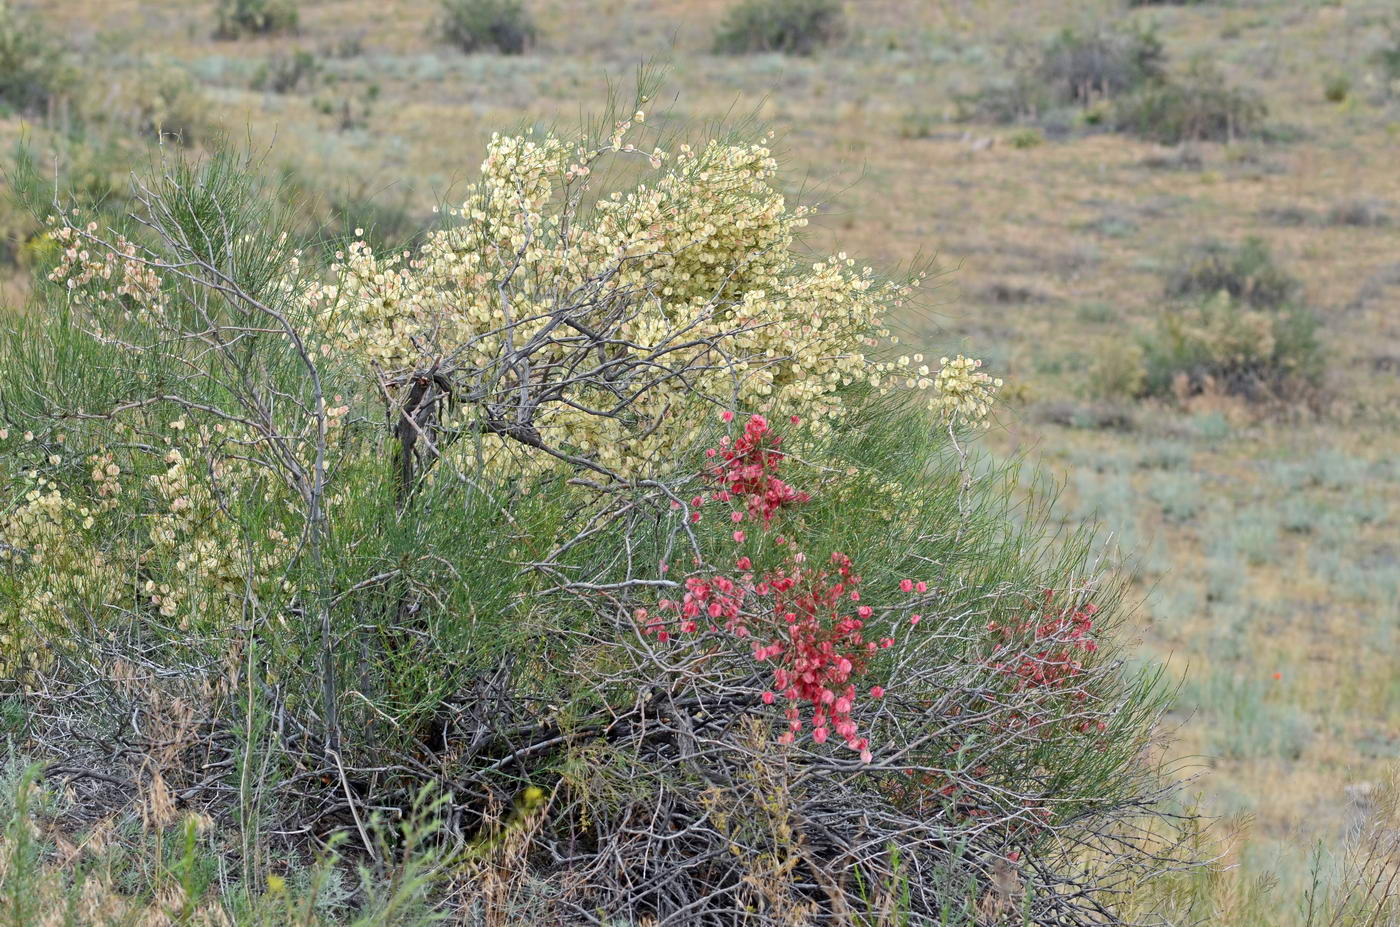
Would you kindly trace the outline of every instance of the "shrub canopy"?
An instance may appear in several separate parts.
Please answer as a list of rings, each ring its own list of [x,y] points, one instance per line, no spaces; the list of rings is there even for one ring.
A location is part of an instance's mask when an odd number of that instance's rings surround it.
[[[514,922],[565,923],[596,915],[673,925],[839,920],[886,907],[968,926],[1010,913],[1001,885],[1014,876],[1034,923],[1112,923],[1113,893],[1158,869],[1161,832],[1137,826],[1160,807],[1161,781],[1144,757],[1164,701],[1153,676],[1126,667],[1117,585],[1091,566],[1088,538],[1050,529],[1043,494],[970,450],[999,384],[963,355],[929,365],[880,345],[880,317],[908,294],[843,256],[812,262],[793,243],[804,216],[781,196],[766,143],[720,139],[668,152],[627,141],[645,117],[609,120],[603,137],[497,136],[473,191],[420,249],[381,255],[357,238],[326,266],[292,249],[243,162],[174,163],[134,191],[140,222],[126,234],[65,210],[55,219],[46,311],[23,318],[0,350],[0,477],[11,501],[0,514],[0,660],[33,713],[24,748],[59,769],[113,770],[86,806],[117,809],[154,784],[243,838],[245,879],[265,885],[272,833],[282,856],[310,856],[316,835],[341,833],[368,866],[385,858],[370,836],[375,812],[410,815],[428,792],[447,877],[416,890],[445,904],[502,912]]]

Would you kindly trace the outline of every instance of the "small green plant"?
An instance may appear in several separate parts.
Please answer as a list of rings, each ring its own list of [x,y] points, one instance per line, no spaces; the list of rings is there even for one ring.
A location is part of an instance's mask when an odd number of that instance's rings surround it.
[[[735,54],[773,52],[800,55],[811,55],[819,48],[835,43],[845,35],[846,27],[841,3],[837,0],[745,0],[729,10],[716,35],[715,50],[720,53]]]
[[[1116,112],[1115,124],[1118,129],[1148,140],[1171,145],[1192,141],[1230,141],[1259,134],[1267,114],[1267,107],[1257,93],[1231,86],[1214,66],[1199,60],[1181,79],[1153,82],[1119,103]]]
[[[1324,98],[1328,101],[1334,103],[1342,103],[1349,97],[1352,87],[1352,82],[1348,76],[1341,74],[1334,74],[1326,77],[1323,87]]]
[[[1113,339],[1105,342],[1096,354],[1091,368],[1088,386],[1090,395],[1095,398],[1107,400],[1118,400],[1135,397],[1141,394],[1146,380],[1145,355],[1140,345],[1121,339]]]
[[[299,21],[298,0],[217,0],[215,37],[223,39],[236,39],[246,35],[270,34],[295,31]]]
[[[441,36],[467,54],[492,49],[502,54],[522,54],[537,42],[538,32],[531,16],[520,0],[442,0]]]
[[[71,83],[71,77],[61,49],[37,19],[13,7],[5,0],[0,0],[0,106],[15,112],[26,113],[41,113],[52,100],[64,93]]]
[[[1038,128],[1028,127],[1013,132],[1009,137],[1008,142],[1015,149],[1028,149],[1036,147],[1044,143],[1044,135]]]

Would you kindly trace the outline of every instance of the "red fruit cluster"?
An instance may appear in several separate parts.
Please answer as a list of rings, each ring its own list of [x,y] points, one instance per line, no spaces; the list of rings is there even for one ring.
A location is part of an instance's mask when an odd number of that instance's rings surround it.
[[[1075,679],[1083,673],[1084,667],[1077,653],[1094,653],[1098,647],[1091,634],[1097,608],[1094,604],[1070,605],[1056,610],[1053,605],[1054,591],[1046,590],[1046,610],[1042,615],[1029,617],[1012,626],[990,622],[987,629],[1002,640],[994,652],[994,656],[1007,656],[1011,651],[1022,650],[1029,643],[1030,648],[1009,660],[995,664],[995,669],[1017,678],[1014,688],[1017,692],[1027,688],[1066,689],[1072,687]],[[1086,695],[1081,691],[1076,694],[1081,699]]]
[[[731,443],[728,437],[722,438],[719,447],[709,449],[705,454],[718,461],[707,469],[707,476],[721,487],[712,497],[719,501],[741,500],[750,517],[762,520],[765,527],[770,524],[775,513],[784,506],[809,501],[809,495],[793,488],[776,475],[784,456],[780,449],[782,438],[773,434],[768,422],[763,416],[755,414],[748,421],[741,435]],[[742,512],[736,511],[734,521],[742,521]],[[726,421],[732,419],[732,413],[726,413]]]
[[[764,704],[772,704],[780,697],[788,703],[785,712],[789,729],[779,739],[790,744],[809,722],[814,742],[823,744],[834,734],[867,763],[872,759],[868,738],[861,736],[852,713],[861,697],[855,685],[875,653],[894,644],[892,637],[870,639],[868,626],[875,610],[861,603],[860,580],[846,554],[835,553],[826,567],[812,567],[800,551],[791,552],[779,566],[756,571],[750,556],[738,550],[734,563],[736,572],[688,577],[683,599],[659,601],[660,616],[637,611],[645,632],[667,642],[672,624],[682,633],[722,630],[753,641],[753,657],[772,666],[772,689],[761,693]],[[736,441],[723,440],[706,454],[719,462],[706,469],[706,476],[719,485],[708,500],[730,504],[730,522],[759,518],[766,530],[779,510],[811,498],[779,478],[781,440],[762,416],[753,415]],[[928,584],[904,579],[901,590],[925,592]],[[704,498],[694,498],[692,520],[699,521]],[[750,542],[743,530],[731,533],[736,547]],[[868,688],[870,698],[883,698],[885,689],[877,684]],[[777,535],[775,546],[793,548],[788,539]],[[662,618],[673,613],[677,620]]]

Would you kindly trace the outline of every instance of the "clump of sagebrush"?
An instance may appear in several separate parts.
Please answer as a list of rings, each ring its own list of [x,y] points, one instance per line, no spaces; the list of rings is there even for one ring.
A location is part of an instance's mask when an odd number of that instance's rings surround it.
[[[967,926],[1010,911],[1003,887],[1014,879],[1035,922],[1112,923],[1113,891],[1160,868],[1159,845],[1134,842],[1131,823],[1155,809],[1163,783],[1143,758],[1165,701],[1154,677],[1129,670],[1118,584],[1092,567],[1089,540],[1050,529],[1043,493],[1020,494],[1007,470],[980,465],[970,445],[989,420],[1001,384],[970,357],[897,356],[881,321],[911,295],[843,254],[814,262],[796,240],[807,213],[786,200],[766,138],[721,137],[663,147],[647,130],[642,95],[595,133],[496,136],[464,201],[413,250],[377,253],[357,233],[327,262],[296,249],[246,163],[224,156],[170,164],[136,189],[140,216],[127,233],[64,209],[50,231],[58,248],[40,312],[24,315],[0,348],[0,481],[15,504],[0,515],[0,669],[35,706],[23,749],[58,770],[101,770],[84,808],[117,807],[153,776],[240,847],[241,885],[267,885],[278,853],[309,850],[301,834],[341,833],[372,872],[389,858],[372,838],[374,813],[407,813],[425,788],[440,794],[437,846],[461,855],[422,891],[440,904],[510,906],[512,922],[569,923],[601,910],[627,922],[780,924],[794,912],[835,921],[877,902]],[[135,733],[121,741],[75,734],[118,726]]]
[[[0,0],[0,105],[12,111],[23,113],[42,113],[52,101],[68,92],[74,83],[63,49],[37,18],[25,11],[16,8],[7,0]]]
[[[215,37],[225,39],[236,39],[246,35],[256,35],[295,31],[299,23],[299,11],[298,0],[217,0]]]
[[[1387,97],[1391,94],[1393,83],[1400,79],[1400,19],[1394,19],[1387,26],[1388,40],[1372,54],[1372,58],[1381,71],[1381,75]]]
[[[840,0],[743,0],[728,11],[715,36],[715,51],[722,53],[735,54],[773,52],[801,55],[810,55],[820,48],[837,42],[846,35],[845,17]]]
[[[129,122],[139,134],[148,138],[170,139],[188,145],[196,143],[207,130],[207,102],[202,96],[195,82],[186,70],[172,62],[156,59],[146,59],[132,73],[132,78],[124,88],[124,101],[129,110]]]
[[[1143,374],[1125,380],[1138,383],[1141,393],[1178,396],[1211,389],[1258,398],[1293,394],[1319,385],[1324,368],[1316,315],[1301,303],[1302,283],[1276,263],[1267,247],[1260,239],[1249,239],[1236,247],[1211,241],[1186,252],[1166,276],[1165,295],[1174,302],[1160,316],[1154,333],[1142,339]]]
[[[1164,77],[1165,49],[1153,28],[1134,25],[1094,24],[1080,28],[1067,28],[1042,45],[1013,47],[1008,64],[1009,78],[966,101],[973,113],[1002,122],[1039,117],[1060,108],[1085,106],[1129,92]]]
[[[272,55],[259,67],[251,82],[252,89],[265,90],[279,94],[287,94],[314,83],[322,67],[315,53],[304,49],[297,49],[290,53],[277,52]]]
[[[441,0],[442,12],[439,28],[443,38],[467,53],[493,49],[503,54],[521,54],[536,43],[538,31],[530,14],[521,0]]]
[[[1161,144],[1177,144],[1189,141],[1228,141],[1257,135],[1263,129],[1268,110],[1260,95],[1249,89],[1232,86],[1216,67],[1200,59],[1183,75],[1149,84],[1116,104],[1112,123],[1118,129]]]
[[[1171,299],[1187,299],[1209,297],[1223,290],[1234,299],[1254,307],[1276,309],[1297,300],[1302,290],[1301,281],[1278,264],[1266,243],[1260,238],[1252,237],[1235,246],[1215,240],[1210,240],[1185,250],[1165,274],[1165,293]]]

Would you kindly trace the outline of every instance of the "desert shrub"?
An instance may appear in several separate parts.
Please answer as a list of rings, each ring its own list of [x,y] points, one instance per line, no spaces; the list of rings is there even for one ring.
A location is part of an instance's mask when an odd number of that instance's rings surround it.
[[[1372,58],[1381,71],[1381,76],[1388,94],[1392,83],[1400,79],[1400,20],[1393,20],[1388,26],[1388,41],[1374,52]]]
[[[62,50],[36,17],[16,8],[7,0],[0,0],[0,105],[20,113],[41,113],[52,100],[64,94],[72,84],[72,79]]]
[[[304,49],[298,49],[289,54],[279,52],[271,56],[261,65],[251,81],[252,89],[269,91],[279,94],[291,93],[304,86],[312,84],[320,70],[320,64],[315,54]]]
[[[1325,77],[1323,89],[1324,98],[1329,102],[1338,103],[1344,102],[1350,94],[1352,87],[1352,83],[1349,77],[1343,74],[1335,74]]]
[[[1037,147],[1045,142],[1043,133],[1034,128],[1025,128],[1013,132],[1008,139],[1009,144],[1014,148],[1023,150]]]
[[[295,31],[299,22],[298,0],[217,0],[215,37],[225,39],[237,39],[244,35],[259,35]]]
[[[1327,211],[1326,222],[1331,225],[1362,227],[1384,227],[1391,224],[1391,219],[1387,204],[1372,197],[1355,197],[1335,204]]]
[[[521,0],[442,0],[441,36],[468,54],[492,48],[503,54],[522,54],[536,42],[537,30],[531,17]]]
[[[1213,239],[1186,250],[1165,273],[1165,293],[1171,299],[1198,299],[1209,298],[1222,291],[1235,300],[1255,308],[1279,308],[1297,300],[1302,290],[1301,282],[1277,263],[1267,245],[1262,239],[1251,237],[1236,247]]]
[[[796,239],[806,214],[783,199],[765,143],[725,138],[667,152],[648,142],[643,115],[602,120],[611,135],[496,136],[465,202],[407,258],[352,240],[326,265],[294,247],[243,160],[174,161],[143,182],[143,211],[125,234],[66,210],[51,233],[63,250],[45,293],[54,310],[23,316],[0,345],[0,479],[12,504],[0,512],[0,665],[35,711],[24,744],[54,771],[103,770],[83,808],[129,808],[136,785],[159,787],[234,834],[246,884],[266,885],[272,853],[307,853],[299,834],[334,832],[373,875],[395,858],[372,840],[374,813],[408,815],[425,788],[436,798],[437,849],[455,855],[421,897],[522,923],[570,923],[595,916],[665,925],[829,919],[882,904],[967,927],[1007,913],[1006,880],[1020,884],[1032,923],[1112,923],[1113,892],[1162,868],[1156,846],[1133,842],[1164,787],[1144,757],[1165,702],[1153,676],[1126,668],[1117,582],[1091,567],[1091,539],[1059,532],[1039,495],[1012,491],[1017,466],[983,464],[971,448],[1001,385],[969,358],[894,357],[881,320],[909,294],[842,256],[814,263]],[[80,736],[120,725],[128,737]]]
[[[1179,78],[1151,83],[1116,104],[1114,120],[1117,129],[1163,144],[1178,144],[1189,141],[1228,141],[1257,134],[1262,130],[1268,109],[1260,96],[1252,91],[1230,86],[1216,68],[1199,60],[1186,74]]]
[[[1317,335],[1319,324],[1315,314],[1299,303],[1303,291],[1300,281],[1277,264],[1262,239],[1250,238],[1236,247],[1212,240],[1186,251],[1165,276],[1165,295],[1175,302],[1160,315],[1155,332],[1143,340],[1145,375],[1141,391],[1149,395],[1182,395],[1210,389],[1256,397],[1284,395],[1319,385],[1323,371],[1322,351]]]
[[[1323,355],[1317,336],[1318,323],[1315,315],[1304,307],[1288,306],[1277,309],[1257,309],[1222,292],[1215,298],[1193,306],[1172,308],[1163,312],[1152,336],[1142,339],[1145,362],[1144,393],[1163,396],[1186,395],[1208,389],[1258,398],[1282,396],[1319,384],[1323,370]]]
[[[129,123],[142,136],[177,140],[186,145],[200,141],[207,130],[207,103],[188,72],[177,64],[161,60],[150,59],[142,61],[133,73],[133,78],[124,89],[125,102],[129,110]]]
[[[1145,354],[1141,347],[1134,342],[1116,339],[1103,343],[1095,355],[1093,364],[1090,369],[1088,384],[1090,395],[1096,398],[1108,400],[1135,398],[1143,393],[1146,381]]]
[[[846,31],[844,14],[840,0],[743,0],[729,10],[715,37],[715,50],[720,53],[737,54],[771,52],[801,55],[808,55],[841,39]]]
[[[1103,98],[1114,97],[1163,78],[1164,48],[1152,28],[1122,27],[1078,31],[1067,28],[1046,47],[1035,76],[1045,84],[1057,100],[1082,105]]]
[[[1163,74],[1164,48],[1152,28],[1098,25],[1081,29],[1067,28],[1043,45],[1012,47],[1007,64],[1009,79],[961,102],[974,113],[1000,121],[1012,121],[1029,117],[1040,117],[1066,107],[1084,107],[1160,79]]]

